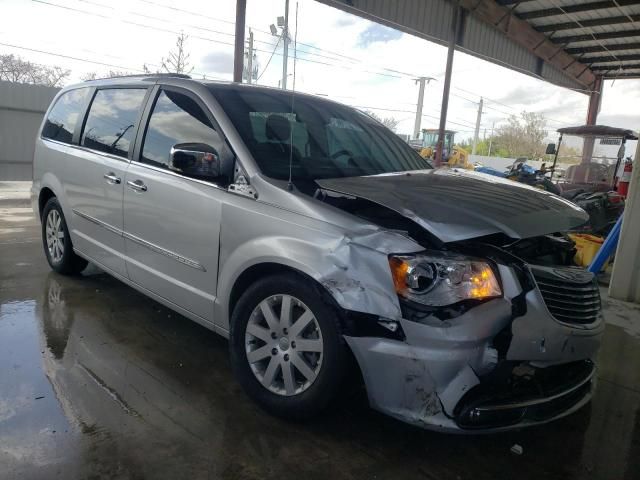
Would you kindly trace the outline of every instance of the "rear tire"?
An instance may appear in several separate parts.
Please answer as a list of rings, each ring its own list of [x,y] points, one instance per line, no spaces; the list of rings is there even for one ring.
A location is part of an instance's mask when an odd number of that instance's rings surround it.
[[[230,345],[231,364],[236,378],[248,395],[268,412],[287,419],[300,420],[315,416],[325,409],[337,396],[348,369],[348,351],[340,333],[335,309],[328,303],[320,289],[304,277],[292,273],[274,275],[259,280],[248,288],[238,300],[231,318]]]
[[[61,207],[56,197],[52,197],[46,203],[42,213],[42,238],[45,255],[50,266],[55,272],[65,275],[76,275],[83,271],[89,262],[75,254],[63,212]]]

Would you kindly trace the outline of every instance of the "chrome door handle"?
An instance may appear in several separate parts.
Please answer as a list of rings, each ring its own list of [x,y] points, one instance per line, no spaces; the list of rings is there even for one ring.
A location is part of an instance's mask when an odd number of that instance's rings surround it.
[[[117,177],[114,172],[111,172],[106,174],[102,177],[107,181],[107,183],[113,184],[117,184],[116,185],[121,183],[121,178]]]
[[[147,187],[141,180],[138,180],[134,181],[127,181],[127,185],[132,189],[135,191],[140,192],[145,192],[147,191]]]

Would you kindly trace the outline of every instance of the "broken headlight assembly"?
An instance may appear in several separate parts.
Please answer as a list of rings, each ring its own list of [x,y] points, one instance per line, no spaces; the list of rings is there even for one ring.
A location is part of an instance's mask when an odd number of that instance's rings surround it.
[[[499,281],[490,264],[483,260],[461,256],[432,253],[411,255],[393,255],[389,257],[389,263],[396,292],[404,299],[424,305],[436,307],[449,306],[465,300],[485,300],[501,296],[502,292]]]

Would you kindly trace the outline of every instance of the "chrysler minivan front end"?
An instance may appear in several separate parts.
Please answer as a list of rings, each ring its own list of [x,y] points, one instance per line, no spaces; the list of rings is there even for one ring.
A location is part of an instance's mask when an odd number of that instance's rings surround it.
[[[264,176],[260,180],[280,187],[278,194],[268,201],[299,212],[311,212],[335,225],[348,225],[332,243],[318,237],[314,247],[323,252],[301,269],[317,279],[340,308],[341,331],[362,372],[371,406],[404,421],[427,428],[461,432],[501,430],[550,421],[575,411],[589,401],[595,384],[594,361],[603,329],[598,288],[593,275],[572,265],[573,243],[561,233],[587,221],[586,212],[560,197],[509,181],[471,172],[415,166],[421,161],[391,133],[371,144],[369,128],[375,129],[363,115],[340,116],[341,105],[297,95],[293,113],[290,104],[278,105],[286,97],[278,92],[258,94],[248,89],[220,89],[216,96],[252,153]],[[264,118],[273,142],[286,144],[280,166],[266,160],[265,146],[251,149],[256,118]],[[318,144],[328,139],[334,153],[313,154]],[[377,146],[383,153],[376,164],[369,151]],[[273,114],[283,109],[273,130],[268,128]],[[250,127],[242,119],[253,118]],[[326,156],[336,161],[322,163]]]

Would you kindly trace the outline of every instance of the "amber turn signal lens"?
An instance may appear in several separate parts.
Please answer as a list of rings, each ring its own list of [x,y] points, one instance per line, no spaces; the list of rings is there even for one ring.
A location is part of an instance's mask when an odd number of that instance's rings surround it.
[[[482,299],[494,295],[499,288],[492,271],[488,266],[470,278],[472,285],[469,291],[469,297],[476,299]]]
[[[395,289],[398,294],[404,294],[407,289],[406,278],[409,267],[408,263],[396,257],[391,257],[389,260],[390,267]]]

